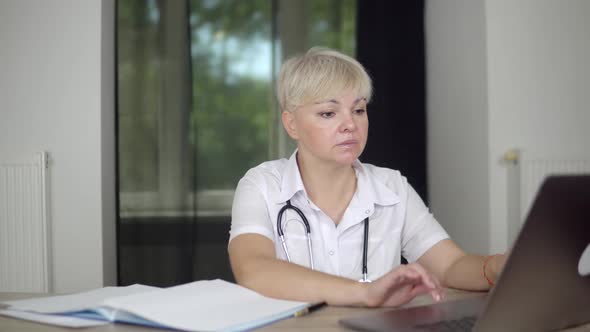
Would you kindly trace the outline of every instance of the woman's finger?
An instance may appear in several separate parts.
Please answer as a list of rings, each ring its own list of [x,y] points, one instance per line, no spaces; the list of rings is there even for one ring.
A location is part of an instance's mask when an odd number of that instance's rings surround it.
[[[435,301],[441,301],[444,297],[444,290],[440,284],[437,278],[432,275],[425,269],[420,265],[416,263],[411,264],[411,268],[417,272],[421,277],[425,285],[429,287],[430,294]]]
[[[434,289],[441,288],[440,284],[437,278],[432,275],[427,271],[422,266],[417,263],[414,263],[407,266],[410,268],[416,271],[423,279],[426,285],[427,285]]]

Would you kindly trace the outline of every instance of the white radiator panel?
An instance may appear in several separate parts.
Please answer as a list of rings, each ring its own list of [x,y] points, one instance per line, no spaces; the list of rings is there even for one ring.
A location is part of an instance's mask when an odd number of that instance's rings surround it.
[[[50,292],[50,268],[49,261],[50,257],[49,224],[47,198],[47,153],[38,153],[27,160],[11,161],[0,161],[0,292]]]
[[[590,173],[590,160],[564,159],[523,159],[521,162],[521,168],[520,172],[521,176],[521,220],[524,220],[542,183],[545,178],[550,175],[569,174],[586,174]]]
[[[537,156],[525,153],[514,149],[506,154],[505,160],[511,164],[508,170],[508,187],[507,197],[508,201],[509,235],[509,243],[513,242],[532,206],[533,201],[545,178],[551,175],[561,175],[590,174],[590,158],[582,157],[559,157]]]

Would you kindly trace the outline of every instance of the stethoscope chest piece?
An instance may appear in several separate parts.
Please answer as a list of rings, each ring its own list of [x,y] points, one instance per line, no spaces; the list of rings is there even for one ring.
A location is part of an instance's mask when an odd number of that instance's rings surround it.
[[[366,274],[365,275],[364,273],[362,278],[358,280],[358,282],[363,283],[370,283],[373,281],[369,279],[368,278]]]

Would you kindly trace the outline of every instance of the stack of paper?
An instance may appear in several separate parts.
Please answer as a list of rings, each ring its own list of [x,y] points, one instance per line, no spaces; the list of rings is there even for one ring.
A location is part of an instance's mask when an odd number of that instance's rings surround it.
[[[161,288],[139,285],[124,287],[107,287],[87,292],[69,295],[3,302],[9,308],[0,310],[0,314],[50,324],[75,327],[93,326],[115,322],[120,322],[190,331],[237,331],[251,329],[293,316],[309,307],[309,303],[280,300],[266,297],[241,286],[220,280],[195,282],[168,288]]]

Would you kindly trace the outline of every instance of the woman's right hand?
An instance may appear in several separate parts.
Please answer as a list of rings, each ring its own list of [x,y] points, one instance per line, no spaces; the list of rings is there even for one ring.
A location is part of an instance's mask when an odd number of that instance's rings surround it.
[[[435,276],[431,274],[418,263],[411,263],[413,264],[402,265],[394,269],[375,281],[366,284],[366,298],[365,302],[368,307],[393,307],[402,305],[409,302],[418,295],[429,293],[432,297],[434,301],[441,301],[444,296],[444,290]]]

